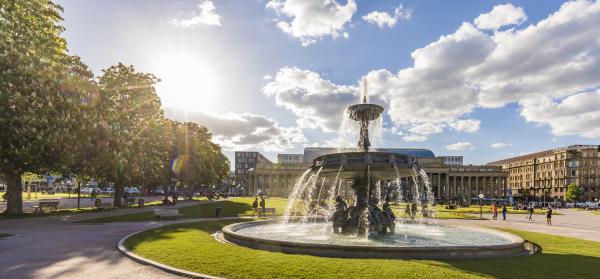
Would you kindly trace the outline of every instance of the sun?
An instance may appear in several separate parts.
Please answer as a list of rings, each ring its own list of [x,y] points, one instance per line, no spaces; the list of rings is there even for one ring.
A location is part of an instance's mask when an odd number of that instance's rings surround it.
[[[164,107],[171,107],[191,111],[210,111],[214,106],[218,105],[217,101],[219,94],[219,85],[218,76],[216,72],[215,64],[202,57],[188,52],[178,51],[174,51],[161,54],[153,63],[153,73],[157,75],[161,80],[156,87]]]

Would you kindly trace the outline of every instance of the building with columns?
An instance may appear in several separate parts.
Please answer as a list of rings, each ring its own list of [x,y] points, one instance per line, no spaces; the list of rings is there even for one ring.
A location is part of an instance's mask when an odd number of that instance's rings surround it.
[[[453,160],[448,164],[447,157],[436,157],[432,151],[425,149],[386,149],[384,151],[410,155],[417,158],[418,163],[426,172],[431,182],[432,190],[436,199],[449,200],[466,200],[476,197],[480,194],[484,194],[485,198],[507,198],[507,173],[499,166],[459,165]],[[248,170],[249,193],[253,195],[260,193],[265,193],[270,196],[287,197],[291,192],[297,180],[309,166],[313,159],[328,152],[337,152],[337,148],[306,148],[304,154],[304,163],[287,164],[283,163],[274,164],[270,163],[258,163],[255,168]],[[343,187],[347,188],[348,183],[343,182]]]
[[[557,148],[488,163],[488,166],[500,166],[508,175],[508,186],[512,191],[512,195],[537,199],[549,199],[555,201],[564,201],[568,185],[573,184],[583,187],[584,193],[582,199],[589,201],[595,201],[600,199],[600,145],[572,145],[565,147]]]

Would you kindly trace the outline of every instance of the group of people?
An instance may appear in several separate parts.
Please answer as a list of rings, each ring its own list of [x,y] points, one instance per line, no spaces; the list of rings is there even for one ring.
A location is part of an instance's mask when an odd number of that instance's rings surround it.
[[[261,199],[259,203],[258,196],[257,196],[254,201],[252,205],[254,209],[254,211],[252,215],[253,217],[257,212],[259,217],[260,217],[262,213],[263,217],[265,214],[266,203],[265,200],[265,196],[261,196]],[[259,211],[258,209],[260,205],[261,210]]]
[[[546,207],[546,215],[547,225],[550,226],[552,225],[551,219],[553,210],[551,206]],[[499,208],[497,203],[494,202],[491,206],[492,211],[493,215],[492,219],[497,221]],[[527,214],[528,214],[526,218],[530,221],[533,221],[534,207],[530,204],[527,208]],[[508,210],[505,204],[503,204],[501,208],[502,216],[503,216],[503,220],[506,220]]]

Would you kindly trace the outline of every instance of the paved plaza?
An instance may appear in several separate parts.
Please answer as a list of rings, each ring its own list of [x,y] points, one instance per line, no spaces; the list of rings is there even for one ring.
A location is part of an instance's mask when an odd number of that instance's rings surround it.
[[[191,219],[162,222],[153,221],[98,224],[82,224],[73,222],[93,218],[104,217],[152,210],[152,206],[140,209],[135,208],[101,213],[93,213],[64,216],[0,220],[0,227],[4,233],[16,234],[16,237],[0,240],[0,274],[5,278],[171,278],[175,276],[155,268],[137,263],[122,255],[116,248],[117,241],[130,233],[174,223],[215,220],[211,218]],[[440,224],[498,227],[532,231],[567,236],[600,242],[600,216],[586,212],[571,210],[561,210],[562,215],[557,215],[553,218],[554,224],[551,228],[546,226],[544,216],[535,216],[533,222],[525,221],[525,215],[509,215],[509,221],[495,220],[461,220],[457,219],[439,220]],[[209,201],[181,203],[178,207],[204,203]]]

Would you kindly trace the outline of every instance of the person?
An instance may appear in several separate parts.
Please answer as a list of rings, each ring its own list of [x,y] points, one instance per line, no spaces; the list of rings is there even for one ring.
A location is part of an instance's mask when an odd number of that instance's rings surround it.
[[[258,212],[259,213],[259,216],[260,216],[260,212],[259,212],[258,211],[258,197],[256,197],[252,205],[253,209],[254,207],[254,213],[253,211],[252,216],[256,215],[254,214]]]
[[[496,202],[492,203],[493,218],[492,218],[493,220],[497,220],[498,212],[498,208],[496,203],[494,203]]]
[[[507,212],[508,211],[505,203],[502,208],[503,221],[504,220],[506,220]]]
[[[532,216],[534,212],[533,206],[531,205],[529,205],[527,209],[528,215],[528,220],[531,221],[532,221]]]
[[[553,225],[551,223],[552,211],[552,207],[550,206],[548,206],[546,211],[547,225],[549,226]]]
[[[261,206],[263,217],[265,214],[266,207],[265,200],[265,196],[262,196],[261,199],[260,204],[260,208]]]

